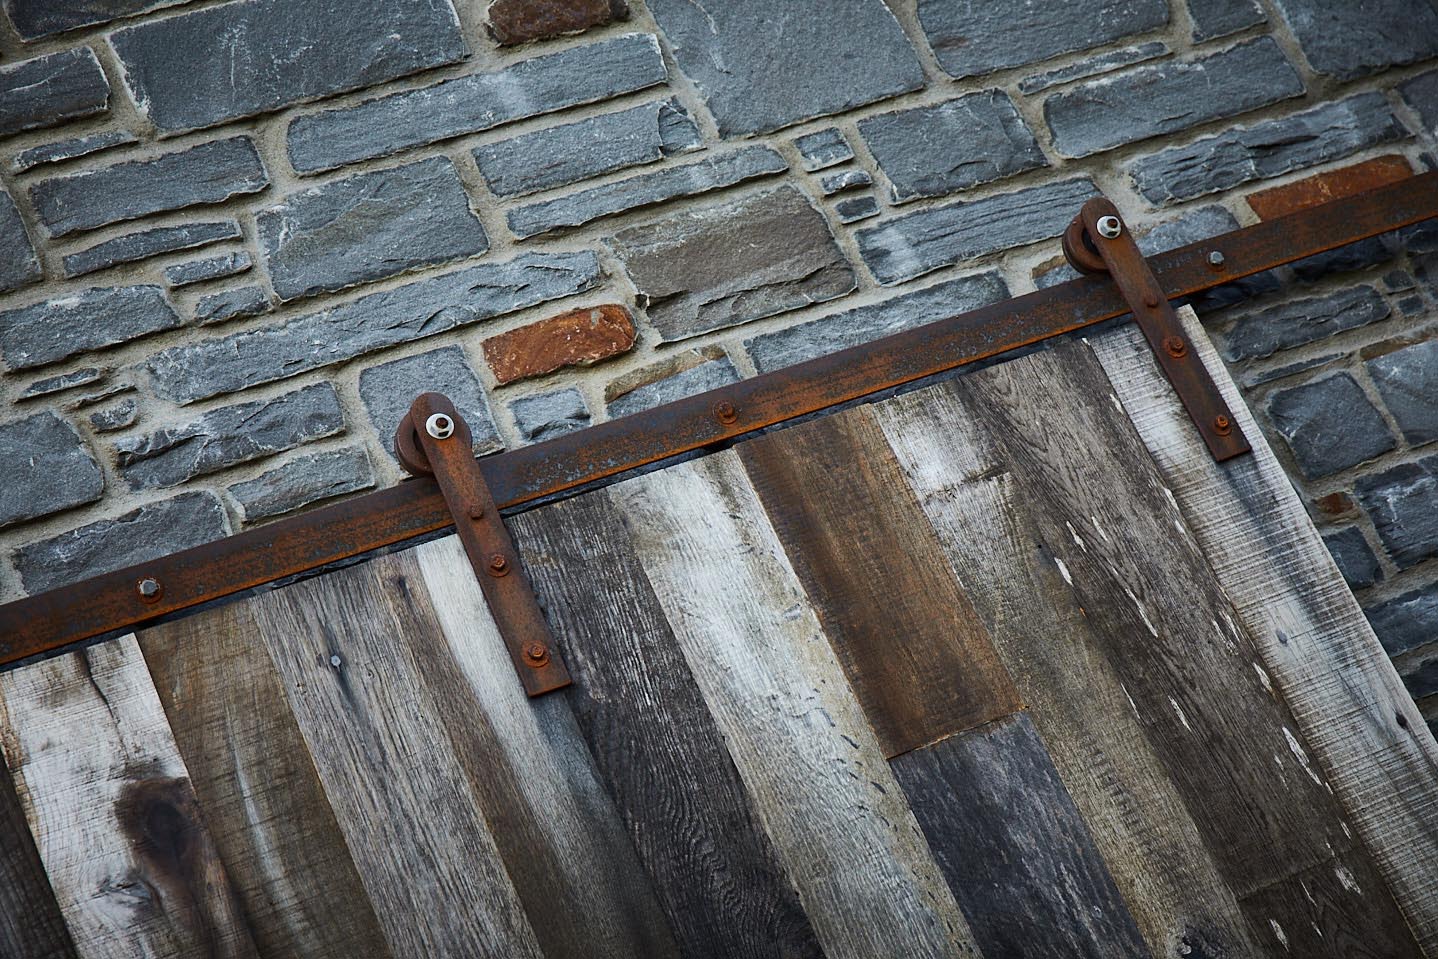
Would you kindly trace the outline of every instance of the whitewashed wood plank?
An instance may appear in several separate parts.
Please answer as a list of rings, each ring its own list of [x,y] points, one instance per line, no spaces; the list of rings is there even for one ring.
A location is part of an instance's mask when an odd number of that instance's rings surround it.
[[[621,484],[610,491],[626,516],[635,548],[770,837],[795,884],[829,959],[977,955],[971,933],[935,861],[766,515],[733,452],[723,452]]]

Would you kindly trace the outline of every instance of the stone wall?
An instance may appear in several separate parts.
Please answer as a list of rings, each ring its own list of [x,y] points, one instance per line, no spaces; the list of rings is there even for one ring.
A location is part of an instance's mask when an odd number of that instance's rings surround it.
[[[733,0],[705,5],[683,0],[0,0],[0,585],[2,601],[222,536],[332,498],[400,481],[388,437],[414,392],[444,389],[472,421],[478,453],[529,443],[1069,278],[1053,239],[1087,197],[1108,193],[1156,251],[1429,168],[1438,120],[1438,14],[1430,0],[989,0]],[[1438,710],[1438,227],[1379,238],[1229,287],[1197,302],[1376,628],[1431,718]]]

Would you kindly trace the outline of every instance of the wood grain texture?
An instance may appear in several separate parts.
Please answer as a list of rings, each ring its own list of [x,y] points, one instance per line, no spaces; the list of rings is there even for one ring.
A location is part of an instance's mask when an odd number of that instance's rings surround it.
[[[1083,821],[1027,714],[1018,713],[903,754],[890,763],[966,916],[984,957],[1055,956],[1089,959],[1150,956],[1148,950]]]
[[[249,921],[258,952],[262,957],[388,957],[383,937],[287,701],[248,601],[219,606],[139,633],[138,642],[218,850]]]
[[[73,959],[76,953],[33,841],[21,802],[14,789],[14,783],[4,762],[0,760],[0,956],[40,959]]]
[[[817,959],[823,955],[793,885],[756,817],[734,764],[647,579],[630,548],[628,531],[607,492],[599,491],[512,518],[509,524],[575,683],[549,698],[570,703],[609,795],[613,797],[686,957],[731,957],[735,959]]]
[[[958,587],[942,548],[903,477],[901,469],[868,408],[860,407],[740,444],[737,451],[846,674],[888,757],[1018,710],[1018,694],[995,652],[986,628]]]
[[[971,933],[926,844],[847,681],[735,455],[725,451],[611,487],[631,532],[631,541],[769,835],[793,879],[826,954],[831,957],[976,955]]]
[[[1291,708],[1322,775],[1334,788],[1362,841],[1372,853],[1426,954],[1438,957],[1438,746],[1337,570],[1276,458],[1191,309],[1181,313],[1189,338],[1254,447],[1253,455],[1214,465],[1192,435],[1185,414],[1133,331],[1118,330],[1095,339],[1092,346],[1122,404],[1161,472],[1244,626],[1256,642],[1263,666]]]
[[[133,634],[0,675],[0,739],[41,858],[79,955],[86,957],[251,957],[256,955],[243,913],[210,836]]]
[[[398,957],[453,955],[538,959],[542,953],[469,782],[422,676],[428,664],[415,661],[411,652],[436,625],[411,554],[396,553],[260,595],[250,601],[309,752],[393,954]]]

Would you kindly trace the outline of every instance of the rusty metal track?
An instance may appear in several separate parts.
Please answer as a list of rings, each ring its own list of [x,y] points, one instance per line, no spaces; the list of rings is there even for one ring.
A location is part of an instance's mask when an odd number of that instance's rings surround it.
[[[511,509],[784,421],[855,400],[1126,314],[1129,306],[1107,276],[1088,276],[554,439],[478,461],[485,481],[501,509]],[[0,607],[0,666],[86,640],[445,528],[454,523],[434,479],[426,477]],[[1438,216],[1438,173],[1429,173],[1151,257],[1148,261],[1167,299],[1191,296],[1240,278]],[[143,597],[138,584],[147,578],[159,585]]]

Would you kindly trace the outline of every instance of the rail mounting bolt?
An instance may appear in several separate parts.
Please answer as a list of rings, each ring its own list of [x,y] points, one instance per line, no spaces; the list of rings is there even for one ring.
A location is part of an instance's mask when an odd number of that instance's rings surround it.
[[[1099,234],[1106,239],[1116,239],[1122,232],[1122,224],[1118,217],[1110,215],[1106,215],[1098,219],[1096,224]]]
[[[433,413],[426,421],[425,427],[428,434],[435,439],[443,440],[453,435],[455,428],[454,419],[443,413]]]

